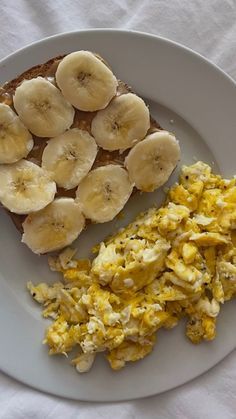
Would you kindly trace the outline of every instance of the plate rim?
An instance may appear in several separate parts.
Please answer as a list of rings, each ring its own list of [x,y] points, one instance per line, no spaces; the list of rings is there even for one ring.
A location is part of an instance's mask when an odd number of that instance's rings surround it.
[[[119,403],[123,403],[132,401],[136,401],[144,399],[150,399],[154,397],[157,397],[175,390],[184,386],[192,382],[197,379],[202,377],[219,365],[231,355],[235,350],[235,347],[229,352],[215,364],[207,368],[197,375],[191,378],[184,380],[170,388],[161,390],[161,391],[145,394],[147,395],[140,396],[116,398],[110,398],[109,399],[99,397],[98,399],[94,398],[78,397],[66,396],[59,392],[55,392],[47,390],[40,386],[36,387],[28,382],[21,379],[10,374],[2,369],[0,369],[0,373],[2,373],[7,377],[11,379],[16,381],[17,384],[22,385],[22,384],[28,389],[36,392],[40,392],[45,395],[54,397],[58,399],[62,399],[65,401],[71,401],[81,403],[79,402],[91,403],[94,405],[98,403],[100,404],[104,403],[108,404]]]
[[[172,44],[178,48],[183,49],[193,55],[197,56],[207,64],[213,66],[218,72],[222,74],[232,83],[232,87],[236,88],[236,80],[218,65],[197,51],[179,42],[173,40],[169,38],[150,33],[143,31],[128,29],[113,28],[109,27],[110,28],[96,28],[86,29],[67,31],[56,34],[50,35],[41,39],[32,42],[20,48],[4,57],[0,59],[0,65],[5,64],[4,62],[16,55],[20,54],[26,50],[41,44],[45,43],[49,40],[58,38],[62,38],[80,33],[91,33],[114,32],[122,33],[131,34],[148,38],[155,38],[164,43],[168,44]]]

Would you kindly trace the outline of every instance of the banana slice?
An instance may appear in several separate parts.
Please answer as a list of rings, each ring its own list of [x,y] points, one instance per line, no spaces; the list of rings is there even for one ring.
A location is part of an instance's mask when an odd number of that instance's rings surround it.
[[[47,172],[32,162],[25,160],[20,160],[19,162],[9,165],[0,165],[0,202],[11,212],[19,214],[27,214],[31,212],[40,210],[53,201],[56,191],[56,186],[55,182],[51,180]]]
[[[95,140],[87,131],[74,128],[57,137],[50,139],[44,150],[42,157],[42,167],[53,173],[52,174],[52,178],[56,181],[57,185],[66,189],[71,189],[77,186],[83,178],[87,175],[93,164],[97,154],[97,146]]]
[[[135,94],[127,93],[113,99],[106,109],[99,111],[92,121],[91,131],[98,145],[104,149],[109,151],[118,150],[124,150],[130,148],[136,144],[136,143],[144,138],[150,126],[150,118],[149,111],[143,100]]]
[[[32,137],[30,133],[13,110],[8,105],[0,103],[0,164],[5,164],[14,163],[23,158],[26,157],[33,147],[33,142]]]
[[[57,198],[45,208],[40,211],[28,215],[23,224],[24,232],[22,238],[22,242],[26,244],[35,254],[42,254],[61,249],[71,244],[78,236],[83,229],[85,224],[85,220],[78,203],[77,204],[73,198]]]
[[[85,111],[94,111],[105,108],[112,98],[115,96],[118,84],[117,80],[110,69],[98,58],[92,53],[88,51],[77,51],[68,55],[60,62],[56,72],[56,81],[64,96],[70,103],[78,109]]]
[[[137,188],[143,191],[148,192],[154,191],[154,190],[162,185],[166,182],[180,159],[180,149],[179,144],[174,135],[166,131],[160,131],[147,136],[144,140],[137,144],[133,148],[129,153],[125,160],[125,165],[129,173],[130,178],[134,183]]]
[[[110,164],[112,165],[103,166],[93,170],[83,179],[78,188],[76,194],[78,202],[80,202],[82,210],[85,216],[86,217],[97,223],[103,223],[112,220],[122,209],[132,193],[133,186],[129,179],[127,171],[119,166]]]
[[[75,111],[71,104],[67,102],[61,93],[60,90],[47,80],[41,77],[37,77],[30,80],[25,80],[16,90],[13,98],[14,106],[20,118],[31,132],[35,135],[41,137],[53,137],[61,134],[72,125]]]

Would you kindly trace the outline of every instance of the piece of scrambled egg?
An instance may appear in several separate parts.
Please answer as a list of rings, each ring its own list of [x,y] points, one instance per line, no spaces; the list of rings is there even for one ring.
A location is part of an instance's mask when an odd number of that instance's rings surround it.
[[[75,259],[73,249],[67,249],[56,258],[50,257],[49,264],[52,269],[62,272],[64,280],[51,286],[44,283],[35,286],[29,282],[28,287],[34,299],[44,306],[43,316],[52,318],[53,322],[47,330],[44,342],[50,347],[50,354],[66,354],[76,347],[78,352],[72,362],[79,372],[87,372],[92,365],[96,353],[105,351],[111,367],[116,370],[121,368],[129,361],[137,361],[151,352],[155,343],[157,330],[162,327],[173,328],[183,316],[187,319],[186,334],[193,343],[214,339],[216,332],[216,320],[222,304],[236,295],[236,179],[226,180],[217,175],[212,174],[210,167],[201,161],[191,166],[182,168],[180,179],[169,191],[165,205],[158,209],[153,208],[142,214],[132,223],[99,245],[97,257],[92,261]]]

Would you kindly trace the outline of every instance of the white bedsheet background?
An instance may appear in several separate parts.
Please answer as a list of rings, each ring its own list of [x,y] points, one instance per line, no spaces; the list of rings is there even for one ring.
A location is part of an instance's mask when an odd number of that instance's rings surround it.
[[[104,28],[109,27],[141,30],[163,36],[181,43],[199,52],[211,60],[236,79],[236,0],[117,0],[113,1],[102,0],[0,0],[0,58],[32,42],[53,34],[86,28]],[[192,419],[227,419],[236,419],[236,350],[226,358],[226,359],[213,369],[199,378],[179,388],[155,397],[122,403],[96,404],[64,400],[37,392],[0,373],[0,418],[15,419],[41,418],[46,419],[59,418],[106,419],[114,418],[125,419],[131,418]],[[20,356],[16,349],[16,355],[20,363]]]

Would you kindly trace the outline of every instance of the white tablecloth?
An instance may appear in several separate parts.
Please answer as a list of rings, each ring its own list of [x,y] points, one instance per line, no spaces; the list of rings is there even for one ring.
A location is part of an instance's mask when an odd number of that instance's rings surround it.
[[[86,28],[110,27],[140,30],[160,35],[182,43],[199,52],[217,64],[236,80],[236,0],[116,0],[112,1],[106,0],[0,0],[0,59],[27,44],[53,34]],[[48,418],[81,418],[85,419],[112,418],[126,419],[130,418],[193,419],[203,418],[225,419],[236,418],[236,350],[226,358],[226,359],[213,369],[199,378],[181,387],[156,397],[123,403],[99,404],[77,402],[61,399],[35,391],[0,373],[0,418],[9,419]],[[17,355],[20,363],[20,354]]]

